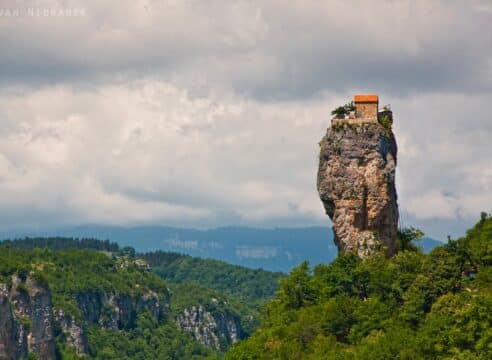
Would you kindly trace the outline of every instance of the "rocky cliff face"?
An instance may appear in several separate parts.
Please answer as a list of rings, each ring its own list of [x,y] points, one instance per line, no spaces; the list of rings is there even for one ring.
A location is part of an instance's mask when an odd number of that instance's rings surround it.
[[[0,359],[15,359],[19,358],[23,355],[18,343],[22,343],[22,334],[20,334],[20,325],[14,317],[12,306],[9,297],[9,292],[5,284],[0,284]]]
[[[204,345],[217,350],[224,350],[227,346],[235,343],[242,338],[242,331],[239,318],[234,315],[224,311],[211,311],[207,309],[201,304],[197,304],[184,309],[176,318],[176,323],[182,330],[192,334],[197,341]]]
[[[81,293],[73,297],[81,316],[78,320],[61,309],[54,309],[51,299],[51,293],[48,288],[40,284],[29,276],[22,278],[13,274],[10,288],[5,284],[0,284],[0,360],[26,358],[29,353],[33,353],[39,360],[56,358],[55,343],[56,336],[55,328],[59,329],[64,335],[64,341],[75,349],[76,353],[80,355],[88,355],[88,349],[86,330],[87,325],[95,325],[114,330],[132,327],[138,313],[142,311],[148,311],[157,319],[162,316],[167,305],[162,303],[156,293],[149,291],[136,298],[123,294],[117,294],[101,292]]]
[[[142,311],[147,310],[157,319],[161,316],[164,309],[157,294],[151,291],[148,291],[136,299],[132,299],[132,297],[126,294],[117,294],[101,292],[89,292],[78,294],[76,300],[78,306],[86,323],[92,325],[98,325],[106,329],[114,330],[130,328],[133,327],[136,318],[136,314]]]
[[[353,123],[338,121],[328,128],[326,135],[320,143],[320,156],[317,183],[318,191],[326,212],[332,221],[335,241],[341,253],[356,252],[359,257],[364,257],[375,251],[383,248],[389,256],[396,251],[395,244],[397,233],[398,215],[397,196],[395,186],[395,172],[397,160],[397,145],[391,129],[378,123]]]
[[[0,325],[4,325],[0,330],[0,359],[12,359],[25,358],[30,351],[35,354],[38,359],[55,359],[54,318],[50,292],[30,277],[21,277],[14,275],[11,280],[12,284],[10,289],[4,284],[0,284]]]
[[[65,313],[65,310],[60,309],[55,312],[54,316],[56,323],[59,324],[62,331],[65,334],[66,342],[75,349],[75,352],[79,355],[84,355],[88,354],[88,349],[87,336],[84,327],[79,323],[71,316]]]

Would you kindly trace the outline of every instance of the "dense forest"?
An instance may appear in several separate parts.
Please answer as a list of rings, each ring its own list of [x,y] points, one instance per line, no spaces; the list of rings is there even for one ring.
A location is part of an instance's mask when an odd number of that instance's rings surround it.
[[[202,259],[171,252],[157,251],[140,255],[149,262],[153,273],[166,280],[176,301],[172,303],[178,306],[173,307],[176,313],[182,309],[185,304],[189,305],[197,302],[208,305],[211,309],[215,306],[210,299],[222,299],[223,303],[227,303],[229,308],[240,317],[244,336],[249,336],[259,325],[260,309],[267,301],[273,297],[278,288],[280,279],[284,277],[282,273],[266,271],[261,269],[252,269],[211,259]]]
[[[14,240],[7,239],[0,242],[0,247],[9,248],[31,249],[42,248],[53,250],[64,250],[73,249],[96,250],[117,257],[125,256],[142,258],[147,261],[153,273],[164,279],[169,283],[180,284],[188,282],[196,282],[203,286],[220,292],[224,294],[255,302],[272,297],[278,288],[278,282],[285,274],[278,272],[272,272],[260,269],[252,269],[237,265],[232,265],[222,261],[211,259],[204,259],[173,252],[159,251],[137,254],[134,248],[128,246],[120,247],[117,243],[104,240],[89,238],[43,237],[28,237]]]
[[[38,284],[49,289],[54,309],[60,309],[77,321],[82,322],[85,318],[89,319],[93,314],[87,313],[94,309],[94,299],[99,299],[108,294],[130,299],[128,316],[119,320],[114,329],[111,324],[112,308],[103,308],[96,322],[86,321],[89,356],[104,359],[118,359],[183,358],[204,357],[214,352],[195,341],[192,336],[179,330],[171,319],[166,309],[156,316],[151,316],[147,311],[137,312],[132,309],[136,299],[150,291],[158,295],[158,301],[165,305],[168,301],[169,293],[164,281],[147,271],[143,271],[134,263],[123,258],[113,259],[109,255],[91,250],[71,249],[55,251],[44,248],[36,248],[32,250],[16,248],[6,244],[0,248],[0,282],[12,288],[13,274],[22,279],[32,276]],[[73,348],[67,346],[65,342],[66,334],[55,329],[57,354],[59,358],[71,359],[76,357]],[[21,282],[16,291],[28,294],[27,282]],[[84,298],[91,299],[87,303],[93,307],[84,308],[81,304]],[[31,325],[31,320],[23,318],[23,324],[28,330]]]
[[[92,238],[84,238],[80,239],[78,238],[56,237],[24,237],[26,238],[12,240],[8,239],[1,241],[2,246],[27,249],[42,248],[47,248],[52,250],[73,249],[98,250],[100,251],[117,252],[121,250],[118,244],[107,240],[100,240]]]
[[[130,246],[120,247],[117,243],[88,238],[42,237],[26,238],[21,239],[5,240],[1,243],[1,247],[27,249],[44,248],[54,250],[68,250],[83,249],[100,251],[113,258],[128,257],[133,258],[137,257],[145,259],[148,263],[152,272],[165,281],[173,296],[172,309],[176,312],[193,303],[207,304],[211,309],[217,306],[211,303],[210,299],[222,299],[222,304],[227,304],[228,311],[234,313],[240,318],[243,336],[249,335],[259,324],[259,312],[261,307],[268,300],[273,297],[278,288],[279,281],[285,274],[267,271],[260,269],[252,269],[211,259],[202,259],[172,252],[159,251],[139,254]]]
[[[159,251],[155,252],[141,254],[149,263],[155,273],[170,282],[178,284],[189,281],[195,281],[205,286],[229,295],[235,296],[252,301],[268,298],[272,297],[278,288],[278,281],[284,274],[267,271],[260,269],[251,269],[236,265],[231,265],[221,261],[210,259],[203,259],[170,252]]]
[[[483,213],[479,222],[462,238],[450,241],[426,254],[413,241],[422,234],[415,230],[402,231],[398,244],[400,251],[390,259],[378,253],[363,261],[353,255],[338,256],[334,262],[311,267],[304,261],[288,275],[244,268],[214,260],[196,258],[175,253],[159,252],[136,254],[133,248],[120,248],[117,244],[93,239],[33,238],[2,242],[0,246],[0,282],[11,288],[27,292],[23,282],[15,285],[16,278],[34,278],[36,282],[49,288],[54,306],[85,325],[88,357],[104,359],[150,359],[154,358],[187,359],[213,358],[246,359],[492,359],[492,216]],[[179,315],[199,305],[216,319],[236,319],[239,325],[237,337],[245,338],[233,346],[221,337],[216,347],[179,326]],[[94,308],[94,298],[85,308],[80,302],[91,294],[109,294],[131,298],[132,307],[149,292],[157,297],[162,307],[158,313],[143,309],[132,308],[127,317],[120,316],[116,324],[110,325],[115,313],[105,304],[96,321],[89,321],[87,312]],[[80,357],[67,342],[67,333],[58,328],[55,332],[57,358],[70,359]],[[30,325],[30,319],[21,319],[27,329]]]
[[[284,275],[261,270],[250,269],[214,260],[194,258],[176,253],[157,252],[145,254],[135,254],[134,248],[120,246],[107,240],[52,237],[48,238],[28,238],[13,240],[4,240],[0,245],[0,283],[12,288],[13,279],[33,277],[35,281],[49,289],[54,309],[62,309],[64,313],[84,325],[88,356],[107,359],[191,358],[214,357],[229,347],[231,341],[220,337],[221,327],[210,330],[208,334],[219,333],[218,348],[207,343],[203,338],[196,339],[195,334],[184,331],[177,325],[176,320],[182,313],[200,305],[206,313],[212,314],[212,322],[222,319],[239,322],[236,336],[243,338],[252,333],[259,324],[259,309],[278,290],[278,280]],[[126,320],[118,320],[117,326],[109,326],[114,312],[107,303],[107,299],[114,296],[131,299]],[[149,292],[158,295],[162,309],[158,316],[153,316],[146,311],[137,311],[134,305]],[[65,342],[67,335],[58,329],[56,339],[58,358],[70,358],[77,355]],[[27,293],[27,283],[22,282],[18,288]],[[210,326],[198,319],[197,328]],[[95,316],[95,321],[87,320]],[[100,314],[92,316],[90,312]],[[27,323],[31,320],[21,319]]]
[[[381,255],[375,255],[363,261],[352,255],[339,256],[332,264],[315,266],[312,270],[305,261],[292,271],[281,283],[281,287],[275,299],[270,302],[263,314],[262,326],[248,339],[234,346],[227,355],[227,359],[492,359],[492,216],[482,213],[481,219],[464,237],[437,248],[427,255],[408,243],[399,244],[402,249],[396,256],[388,259]]]

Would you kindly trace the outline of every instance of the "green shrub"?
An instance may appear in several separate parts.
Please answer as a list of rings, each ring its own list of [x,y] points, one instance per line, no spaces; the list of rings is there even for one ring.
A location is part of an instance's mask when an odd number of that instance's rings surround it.
[[[392,130],[392,123],[388,115],[384,115],[378,118],[379,123],[387,130],[390,131]]]
[[[28,331],[31,327],[31,321],[28,317],[22,316],[19,317],[21,323],[26,331]]]
[[[22,294],[28,294],[29,292],[27,287],[25,283],[21,282],[22,283],[19,283],[17,287],[17,291]]]
[[[355,110],[355,106],[353,101],[350,102],[345,104],[345,105],[337,107],[331,112],[331,115],[334,115],[336,118],[343,119],[346,114],[347,116],[350,112]]]
[[[48,289],[49,288],[49,284],[48,280],[45,275],[41,272],[40,271],[36,271],[33,275],[33,277],[39,285]]]

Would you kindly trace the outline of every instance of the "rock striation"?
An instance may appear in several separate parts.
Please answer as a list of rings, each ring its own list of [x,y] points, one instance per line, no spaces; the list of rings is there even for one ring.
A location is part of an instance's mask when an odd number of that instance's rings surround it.
[[[20,358],[27,355],[27,347],[23,353],[20,344],[22,341],[21,324],[16,319],[14,315],[12,305],[9,298],[9,292],[7,286],[4,284],[0,284],[0,359],[13,359]]]
[[[387,255],[395,254],[398,220],[397,194],[395,187],[395,173],[397,161],[397,147],[394,135],[391,129],[392,113],[386,110],[383,121],[364,121],[364,118],[358,118],[334,119],[320,143],[320,152],[317,185],[320,198],[327,214],[332,220],[335,242],[341,253],[355,252],[361,259],[376,251],[384,250]]]
[[[13,359],[26,358],[31,351],[38,359],[55,359],[54,318],[50,291],[29,276],[25,277],[12,276],[10,289],[4,284],[0,284],[0,359]]]
[[[209,309],[202,304],[198,304],[185,308],[176,318],[176,323],[180,329],[191,334],[200,343],[216,350],[224,350],[230,345],[234,344],[239,340],[243,338],[243,333],[239,317],[236,315],[224,310],[213,309]]]
[[[56,359],[56,349],[55,345],[57,330],[62,332],[64,340],[80,356],[88,356],[87,327],[96,325],[109,330],[117,330],[133,328],[138,313],[147,312],[153,316],[156,320],[163,317],[168,310],[168,294],[164,294],[162,301],[155,292],[148,290],[134,298],[126,294],[99,292],[82,292],[73,297],[79,317],[69,314],[63,309],[54,308],[51,297],[51,292],[46,285],[41,284],[30,275],[20,277],[14,273],[10,280],[10,287],[0,282],[0,360],[27,358],[30,353],[38,359]]]

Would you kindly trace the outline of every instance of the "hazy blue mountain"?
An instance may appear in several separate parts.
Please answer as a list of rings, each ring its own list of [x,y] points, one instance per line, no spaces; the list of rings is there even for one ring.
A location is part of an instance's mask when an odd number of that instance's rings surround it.
[[[207,230],[203,230],[157,226],[122,227],[98,225],[85,225],[41,231],[21,231],[2,233],[2,238],[8,238],[28,236],[61,236],[108,239],[124,246],[132,246],[139,252],[143,252],[159,250],[172,251],[205,258],[212,258],[239,265],[255,268],[262,268],[267,270],[288,272],[294,266],[307,259],[312,265],[331,262],[337,256],[337,249],[333,241],[332,229],[325,227],[286,228],[267,229],[236,227],[226,227]],[[419,242],[426,252],[442,243],[428,237]]]
[[[443,242],[427,237],[423,237],[417,244],[419,246],[423,248],[424,253],[428,253],[433,249],[438,246],[443,245]]]

